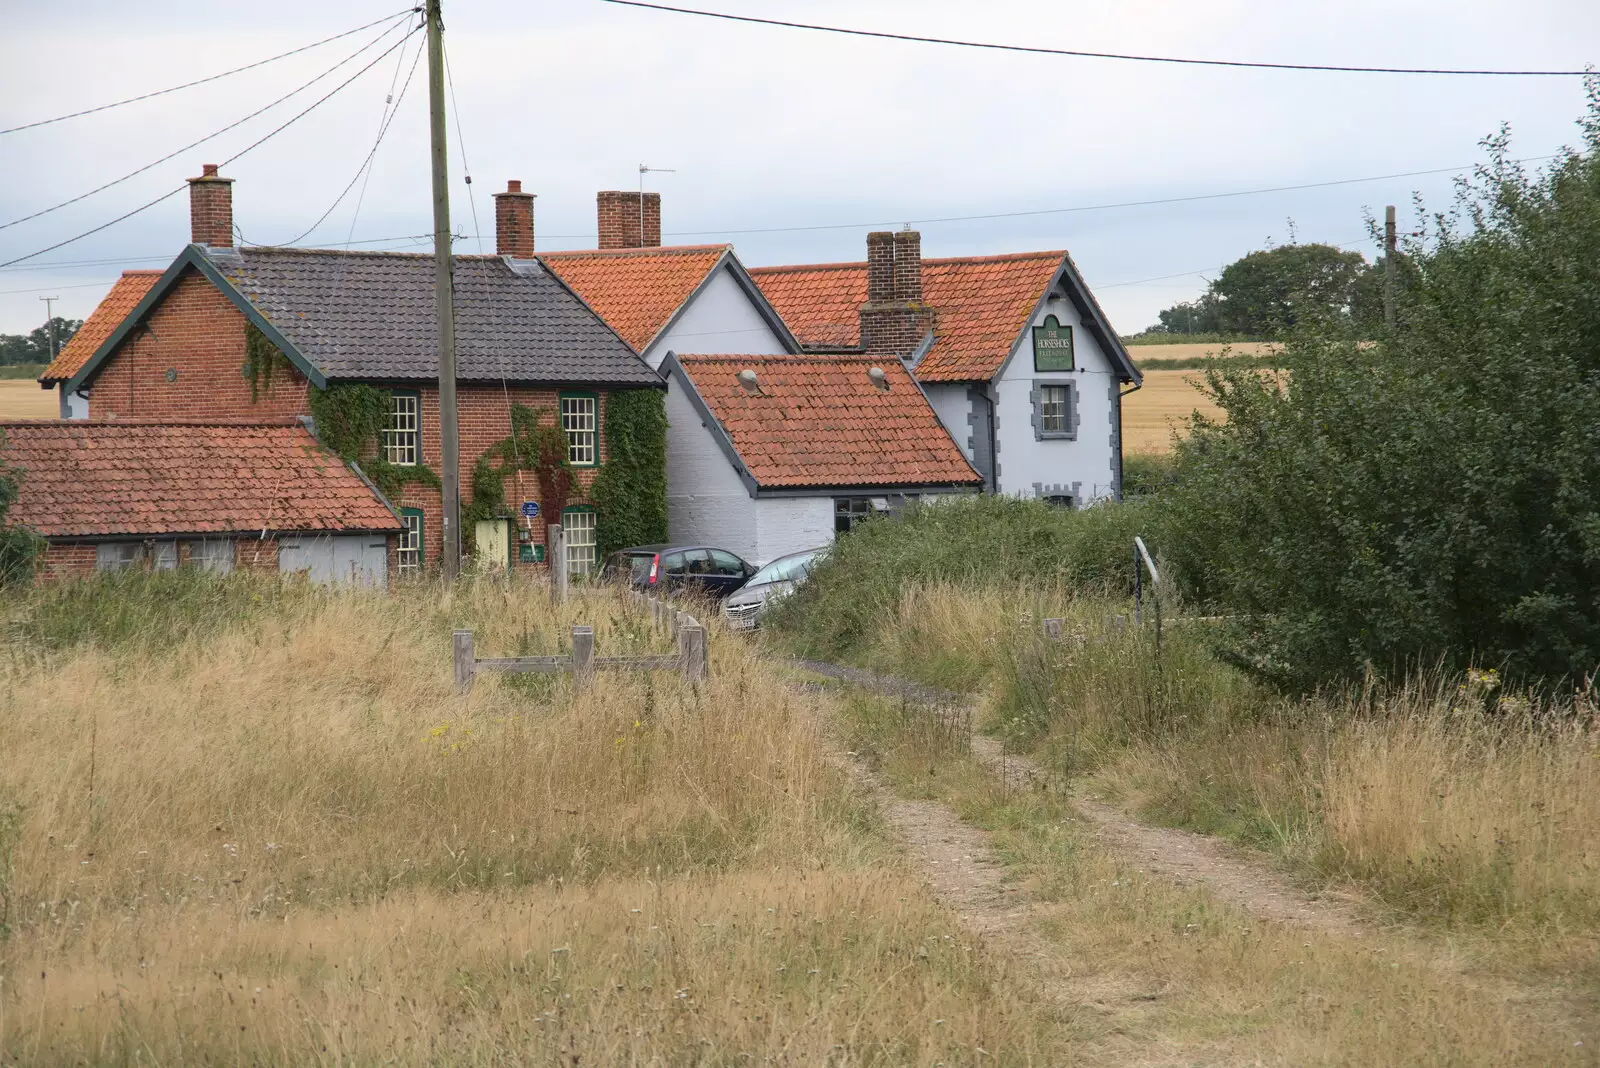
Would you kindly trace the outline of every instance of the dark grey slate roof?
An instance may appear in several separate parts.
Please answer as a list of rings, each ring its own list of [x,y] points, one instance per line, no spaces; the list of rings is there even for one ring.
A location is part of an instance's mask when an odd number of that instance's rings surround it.
[[[406,380],[436,378],[435,262],[431,255],[296,249],[205,250],[206,257],[304,357],[331,379]],[[509,262],[498,256],[458,256],[454,265],[458,378],[464,381],[515,381],[532,383],[660,386],[663,381],[605,323],[542,266],[532,261]]]

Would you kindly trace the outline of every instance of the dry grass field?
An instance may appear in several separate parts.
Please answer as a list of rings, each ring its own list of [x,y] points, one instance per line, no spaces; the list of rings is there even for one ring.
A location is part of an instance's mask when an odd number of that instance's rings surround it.
[[[1189,415],[1198,410],[1214,416],[1220,411],[1199,391],[1204,373],[1193,370],[1146,370],[1141,388],[1125,397],[1123,403],[1123,428],[1124,448],[1131,453],[1163,453],[1170,450],[1173,430],[1181,427]],[[1136,360],[1140,350],[1134,349]]]
[[[0,379],[0,419],[55,418],[58,414],[58,404],[56,392],[41,389],[36,381],[30,379],[18,380]]]

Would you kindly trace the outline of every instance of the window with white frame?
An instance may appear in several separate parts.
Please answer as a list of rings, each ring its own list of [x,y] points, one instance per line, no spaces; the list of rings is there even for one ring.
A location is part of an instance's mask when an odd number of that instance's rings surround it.
[[[404,508],[401,512],[402,531],[399,537],[397,549],[397,571],[401,576],[419,574],[423,565],[423,514],[420,509]]]
[[[111,542],[99,543],[96,547],[96,568],[100,571],[111,571],[120,570],[142,562],[146,556],[143,542],[130,541],[128,542]]]
[[[562,518],[562,532],[566,547],[567,570],[570,575],[587,575],[593,570],[596,560],[596,514],[592,509],[565,509]]]
[[[401,466],[416,466],[420,461],[420,396],[412,392],[397,392],[392,394],[389,420],[383,431],[382,438],[384,457],[389,463]]]
[[[1056,437],[1069,438],[1075,436],[1072,388],[1071,384],[1039,384],[1035,391],[1035,419],[1039,438]]]
[[[562,427],[568,438],[568,461],[575,466],[592,466],[597,463],[597,397],[590,394],[564,394],[560,399]]]

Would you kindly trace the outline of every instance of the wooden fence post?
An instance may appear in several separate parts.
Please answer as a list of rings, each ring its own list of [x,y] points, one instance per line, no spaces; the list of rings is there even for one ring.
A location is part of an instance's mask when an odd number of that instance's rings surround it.
[[[681,670],[686,681],[697,682],[705,678],[707,665],[706,629],[696,622],[681,624],[678,634],[679,655],[681,662]]]
[[[452,643],[454,675],[457,691],[463,694],[468,693],[472,687],[475,674],[475,659],[473,630],[465,629],[454,630]]]
[[[550,573],[552,601],[557,604],[564,604],[567,599],[568,573],[566,557],[564,532],[561,523],[548,524],[547,562]]]
[[[592,626],[574,626],[571,631],[573,675],[575,688],[584,689],[592,682],[595,671],[594,655],[595,651],[594,632]]]

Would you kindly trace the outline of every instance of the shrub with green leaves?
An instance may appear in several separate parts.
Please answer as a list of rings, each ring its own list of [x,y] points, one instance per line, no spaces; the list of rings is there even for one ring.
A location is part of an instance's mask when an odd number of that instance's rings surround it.
[[[900,516],[870,519],[839,538],[805,585],[778,608],[774,621],[808,654],[829,657],[846,655],[875,629],[889,625],[908,585],[946,582],[970,589],[1027,586],[1089,591],[1132,589],[1132,538],[1138,533],[1150,538],[1151,511],[1139,503],[1103,504],[1081,510],[1058,509],[1040,502],[1001,496],[976,496],[910,508]]]
[[[1280,373],[1217,365],[1207,372],[1208,390],[1227,415],[1224,423],[1196,416],[1161,505],[1175,533],[1165,547],[1193,597],[1211,601],[1236,619],[1232,645],[1241,660],[1285,687],[1306,688],[1372,668],[1390,674],[1415,666],[1495,664],[1524,679],[1573,681],[1600,669],[1600,254],[1600,80],[1591,79],[1583,145],[1534,176],[1512,161],[1505,132],[1485,142],[1491,158],[1410,250],[1411,276],[1397,303],[1398,327],[1363,345],[1334,323],[1312,324],[1287,339]]]
[[[4,433],[0,431],[0,587],[25,583],[31,579],[35,565],[45,548],[45,541],[29,528],[7,523],[7,515],[17,496],[19,474],[3,463],[5,443]]]

